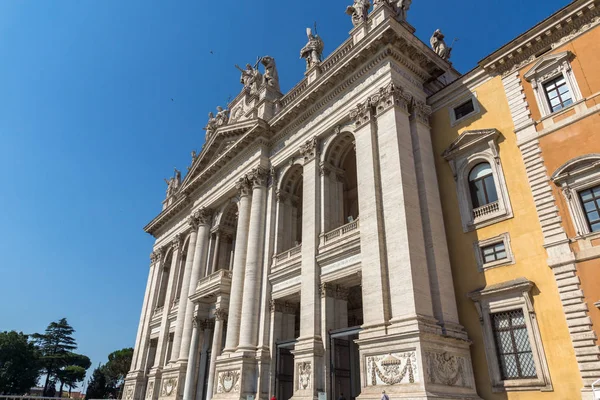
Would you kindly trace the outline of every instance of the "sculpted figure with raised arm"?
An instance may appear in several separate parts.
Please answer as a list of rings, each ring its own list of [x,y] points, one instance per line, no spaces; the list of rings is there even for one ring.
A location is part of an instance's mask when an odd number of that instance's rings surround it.
[[[371,6],[371,0],[354,0],[353,6],[348,6],[346,10],[346,14],[350,15],[352,18],[352,22],[354,26],[356,26],[366,21],[367,21],[369,10]]]
[[[316,32],[316,23],[315,26],[315,33],[313,33],[311,28],[306,28],[308,43],[301,49],[300,53],[300,57],[306,59],[306,69],[308,70],[322,61],[322,55],[324,47],[324,44],[321,38]]]

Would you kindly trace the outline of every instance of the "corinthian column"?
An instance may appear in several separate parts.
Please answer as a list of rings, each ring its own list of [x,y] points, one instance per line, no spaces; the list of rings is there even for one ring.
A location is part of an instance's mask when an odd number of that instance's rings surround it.
[[[171,357],[171,361],[177,361],[179,357],[186,312],[188,305],[188,301],[187,297],[190,285],[190,281],[192,270],[194,251],[197,239],[198,219],[192,215],[188,220],[191,230],[187,251],[188,256],[184,267],[182,283],[180,294],[178,310],[176,322],[176,326],[174,335],[173,348]],[[193,304],[189,305],[193,308]],[[186,357],[184,353],[182,357]]]
[[[206,395],[206,400],[210,400],[212,399],[215,376],[216,359],[220,354],[221,349],[222,345],[223,325],[227,317],[227,313],[222,309],[215,309],[215,322],[210,361]],[[229,322],[228,325],[229,328]]]
[[[210,224],[212,215],[210,210],[202,208],[194,213],[193,218],[189,223],[197,224],[198,230],[192,266],[189,280],[188,289],[185,293],[185,303],[187,303],[183,327],[183,334],[179,354],[179,360],[183,361],[187,360],[192,334],[192,329],[194,313],[194,305],[188,298],[195,293],[198,281],[201,277],[202,267],[206,262]],[[183,298],[180,302],[180,308],[183,301]]]
[[[245,276],[245,271],[248,242],[248,231],[250,219],[250,211],[252,187],[251,183],[247,177],[242,177],[236,186],[239,192],[238,215],[238,219],[232,276],[231,293],[229,307],[229,317],[226,341],[225,352],[235,351],[238,345],[240,329],[242,304]]]
[[[247,257],[242,307],[240,339],[238,348],[245,350],[255,350],[257,345],[258,331],[258,319],[260,299],[259,292],[261,281],[261,269],[264,246],[266,199],[266,195],[267,171],[259,167],[249,173],[249,177],[252,182],[253,190],[250,221],[249,228]]]

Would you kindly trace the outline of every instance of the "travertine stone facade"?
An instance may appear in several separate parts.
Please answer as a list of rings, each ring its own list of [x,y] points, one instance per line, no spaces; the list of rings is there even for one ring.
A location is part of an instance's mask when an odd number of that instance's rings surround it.
[[[435,32],[437,52],[417,39],[406,19],[411,1],[356,1],[347,10],[353,25],[349,38],[324,60],[321,56],[322,40],[307,30],[314,52],[308,55],[305,77],[286,94],[280,92],[275,58],[267,56],[241,70],[242,90],[226,108],[208,116],[206,142],[182,179],[178,170],[170,180],[162,211],[144,229],[156,238],[131,368],[124,389],[126,400],[224,400],[340,398],[379,399],[384,389],[391,399],[452,399],[509,398],[512,392],[546,398],[569,398],[583,386],[585,395],[598,367],[593,321],[586,316],[586,300],[544,159],[519,68],[529,64],[522,51],[506,60],[490,62],[461,77],[448,60],[450,53],[439,30]],[[508,379],[497,343],[496,319],[509,312],[520,336],[530,374]],[[499,199],[476,207],[468,175],[471,168],[487,162]],[[592,0],[578,1],[571,5],[577,18],[596,18]],[[491,246],[504,246],[511,259],[487,260],[482,250]],[[468,99],[474,107],[465,116],[454,111]],[[593,29],[573,18],[567,22]],[[570,335],[572,348],[560,341]],[[575,12],[586,2],[585,12]]]

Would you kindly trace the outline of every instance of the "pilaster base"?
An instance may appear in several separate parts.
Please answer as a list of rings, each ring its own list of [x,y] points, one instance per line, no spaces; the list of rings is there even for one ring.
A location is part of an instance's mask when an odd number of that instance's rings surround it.
[[[361,392],[357,399],[363,400],[370,399],[379,400],[384,389],[391,399],[403,398],[418,399],[480,399],[476,391],[469,348],[470,341],[441,334],[441,328],[432,321],[421,317],[394,322],[385,329],[378,328],[362,330],[356,342],[359,346],[361,374],[363,381]],[[453,330],[458,331],[456,326]]]
[[[221,356],[216,361],[214,382],[213,389],[214,393],[211,399],[220,400],[247,400],[247,396],[257,396],[258,372],[258,364],[255,352],[250,351],[248,352],[238,352],[228,353]]]
[[[145,400],[157,400],[161,389],[161,382],[162,372],[160,368],[154,368],[150,370],[148,375],[147,384],[144,397]]]
[[[311,337],[307,338],[300,338],[296,344],[293,351],[294,357],[294,392],[292,400],[313,400],[317,398],[318,392],[325,391],[324,372],[324,348],[320,337]]]
[[[169,365],[162,370],[159,387],[155,385],[155,390],[159,388],[160,389],[155,397],[159,400],[174,400],[182,398],[183,394],[186,369],[186,364],[181,365],[178,364],[174,365]]]
[[[144,399],[147,380],[143,372],[144,371],[131,371],[127,376],[124,383],[124,387],[122,397],[125,400],[142,400]]]

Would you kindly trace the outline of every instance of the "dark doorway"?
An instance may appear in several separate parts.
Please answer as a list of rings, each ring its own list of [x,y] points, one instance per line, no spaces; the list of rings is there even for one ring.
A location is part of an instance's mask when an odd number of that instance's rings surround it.
[[[293,348],[295,341],[282,343],[277,345],[276,376],[276,398],[279,400],[288,400],[293,396],[294,390],[293,379],[294,381],[294,356],[291,351]]]
[[[340,399],[342,392],[346,400],[354,400],[361,393],[360,378],[360,363],[358,347],[354,341],[358,338],[359,327],[353,327],[330,332],[330,339],[331,386],[332,400]]]

